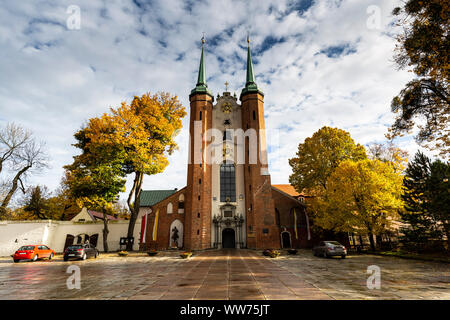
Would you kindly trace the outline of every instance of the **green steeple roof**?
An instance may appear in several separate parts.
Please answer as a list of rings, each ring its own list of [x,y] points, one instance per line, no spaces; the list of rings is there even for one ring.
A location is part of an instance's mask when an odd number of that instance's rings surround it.
[[[251,53],[250,44],[250,40],[247,36],[248,48],[247,62],[246,83],[245,88],[243,89],[241,93],[241,98],[244,94],[249,93],[260,93],[261,95],[265,95],[258,88],[255,79],[252,60]]]
[[[251,52],[250,45],[248,45],[247,65],[246,82],[246,87],[253,84],[256,84],[253,70],[253,65],[251,56]]]
[[[206,72],[204,55],[204,47],[205,41],[203,37],[202,40],[202,47],[200,63],[198,75],[198,80],[196,86],[192,91],[191,89],[191,95],[198,93],[201,94],[207,94],[213,97],[212,94],[208,88],[206,82]]]

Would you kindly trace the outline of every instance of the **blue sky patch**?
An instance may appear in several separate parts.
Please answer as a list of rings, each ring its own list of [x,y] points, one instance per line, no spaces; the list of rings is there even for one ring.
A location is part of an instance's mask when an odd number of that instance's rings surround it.
[[[330,46],[326,48],[321,50],[320,53],[323,54],[327,55],[327,57],[332,58],[338,58],[343,55],[348,55],[357,52],[356,48],[352,47],[351,45],[347,43],[348,44],[334,46]]]

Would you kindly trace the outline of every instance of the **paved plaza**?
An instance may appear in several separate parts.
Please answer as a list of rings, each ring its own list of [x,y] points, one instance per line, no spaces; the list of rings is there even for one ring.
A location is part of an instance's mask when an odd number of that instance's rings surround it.
[[[134,253],[127,257],[119,257],[115,254],[103,254],[100,258],[83,261],[63,262],[61,256],[57,256],[53,261],[46,261],[13,263],[11,258],[0,258],[0,299],[184,299],[200,299],[250,299],[254,300],[273,299],[444,299],[450,299],[450,266],[444,263],[428,262],[370,255],[360,255],[350,256],[345,259],[329,259],[314,257],[309,250],[300,250],[296,256],[283,255],[275,259],[262,256],[260,251],[248,250],[210,250],[196,253],[191,259],[181,259],[177,252],[160,252],[156,257],[149,257],[143,253]],[[372,264],[381,268],[381,288],[369,290],[365,284],[369,275],[366,268]],[[81,288],[68,290],[66,282],[71,275],[65,271],[70,265],[80,266],[81,275]]]

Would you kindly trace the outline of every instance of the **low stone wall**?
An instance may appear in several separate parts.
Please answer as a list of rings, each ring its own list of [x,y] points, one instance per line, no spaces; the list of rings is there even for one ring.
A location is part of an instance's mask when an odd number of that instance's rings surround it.
[[[103,252],[103,238],[102,234],[103,226],[103,222],[78,222],[64,221],[42,220],[33,220],[31,221],[0,221],[0,256],[8,256],[12,254],[22,245],[37,244],[43,244],[48,246],[58,253],[63,252],[66,239],[68,234],[72,235],[76,237],[81,234],[93,235],[98,234],[97,248]],[[109,251],[114,251],[119,249],[119,245],[120,237],[126,237],[127,234],[129,221],[110,221],[109,226],[108,243]],[[133,250],[139,250],[139,244],[141,225],[140,219],[135,224],[134,235],[135,240]]]

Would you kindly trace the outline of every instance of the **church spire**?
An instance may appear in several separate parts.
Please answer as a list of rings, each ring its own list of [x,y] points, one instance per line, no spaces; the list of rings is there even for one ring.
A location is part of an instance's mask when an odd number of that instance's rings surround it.
[[[211,96],[212,98],[212,94],[208,88],[206,82],[206,75],[205,60],[204,56],[205,56],[204,50],[205,44],[205,40],[203,35],[202,40],[202,47],[201,56],[198,74],[198,80],[196,86],[192,91],[191,89],[191,95],[198,93],[207,94]]]
[[[241,96],[247,93],[260,93],[261,95],[265,95],[258,89],[256,82],[255,81],[255,77],[253,67],[251,52],[250,45],[250,39],[248,35],[247,37],[248,49],[247,60],[247,64],[246,81],[245,88],[241,91]]]
[[[248,35],[247,37],[248,49],[247,62],[247,66],[246,83],[246,87],[251,84],[255,84],[255,79],[253,69],[253,65],[251,55],[250,43],[250,39]]]
[[[205,40],[203,36],[202,39],[202,47],[200,63],[199,69],[198,76],[197,86],[202,85],[206,85],[206,70],[204,62],[204,48]]]

